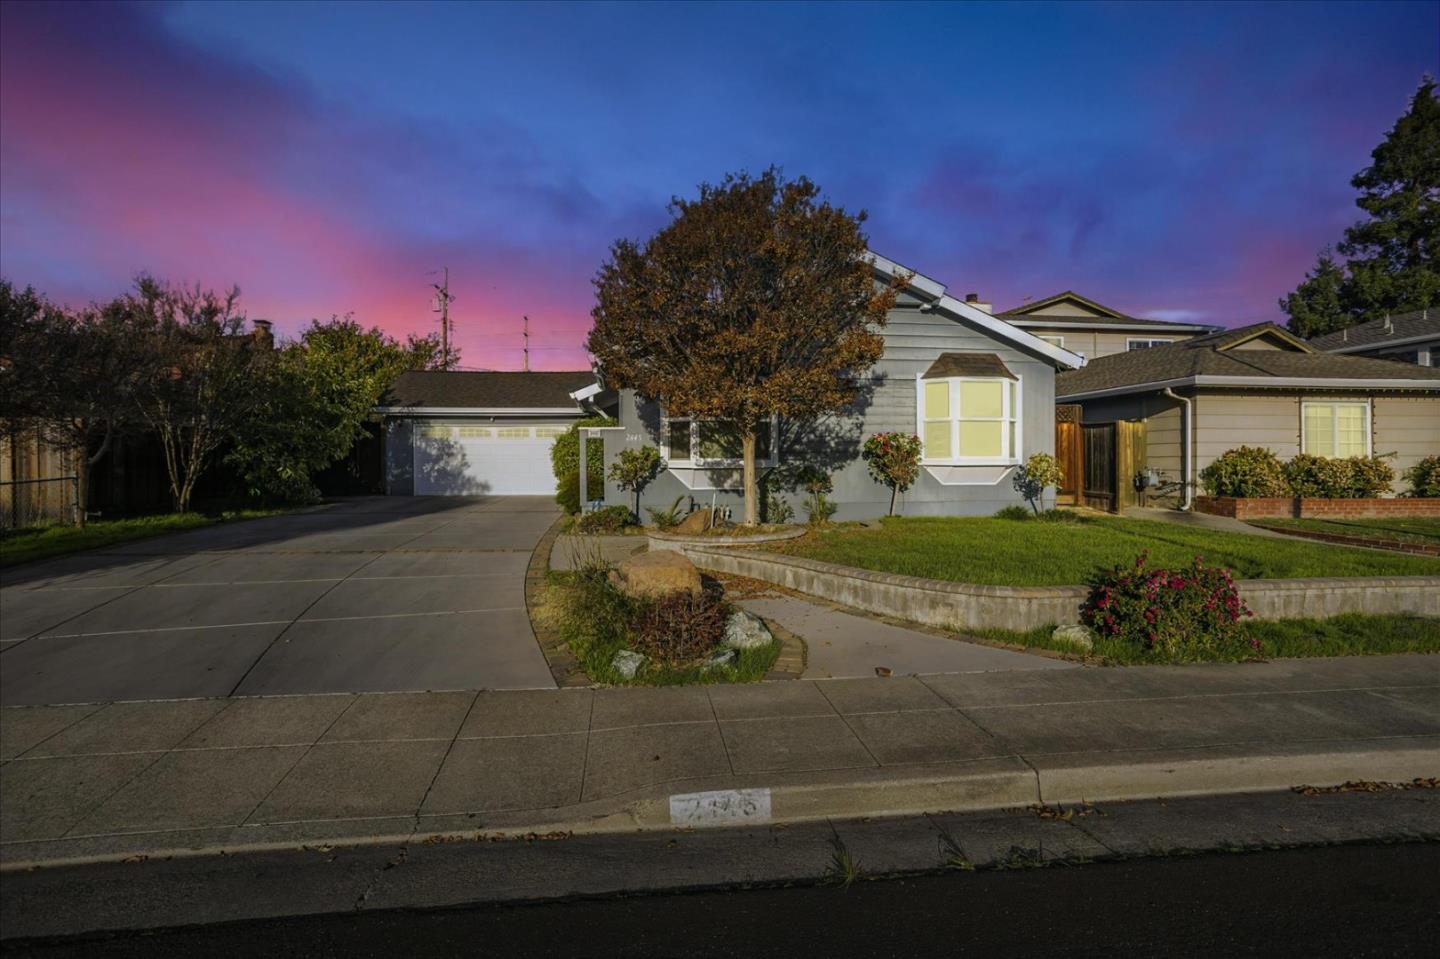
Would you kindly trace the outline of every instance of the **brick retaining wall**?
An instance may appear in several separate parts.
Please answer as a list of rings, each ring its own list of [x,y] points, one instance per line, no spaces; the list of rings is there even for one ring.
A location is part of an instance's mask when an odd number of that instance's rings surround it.
[[[1086,589],[1080,586],[1014,587],[966,584],[876,572],[803,558],[752,550],[686,546],[682,551],[700,568],[769,582],[850,607],[946,629],[1000,628],[1021,631],[1052,624],[1077,624]],[[1324,617],[1348,612],[1440,614],[1440,578],[1428,577],[1319,578],[1284,580],[1243,580],[1236,583],[1243,598],[1258,618]]]
[[[1199,496],[1194,499],[1194,509],[1198,512],[1240,519],[1287,518],[1385,518],[1440,517],[1440,498],[1375,498],[1353,499],[1280,497],[1248,497],[1244,498]]]

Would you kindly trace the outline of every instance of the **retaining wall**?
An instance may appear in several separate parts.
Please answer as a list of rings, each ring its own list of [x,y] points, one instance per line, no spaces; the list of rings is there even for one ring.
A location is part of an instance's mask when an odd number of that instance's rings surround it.
[[[1080,586],[1012,587],[955,583],[872,571],[760,551],[687,546],[681,550],[701,568],[769,582],[861,610],[947,629],[999,628],[1022,631],[1052,624],[1077,624],[1086,589]],[[1323,617],[1347,612],[1440,615],[1440,577],[1317,578],[1288,580],[1242,580],[1237,583],[1240,593],[1257,618]]]
[[[1277,497],[1223,497],[1197,496],[1194,501],[1194,509],[1199,512],[1241,519],[1276,518],[1385,518],[1440,517],[1440,498],[1368,498],[1360,499]]]

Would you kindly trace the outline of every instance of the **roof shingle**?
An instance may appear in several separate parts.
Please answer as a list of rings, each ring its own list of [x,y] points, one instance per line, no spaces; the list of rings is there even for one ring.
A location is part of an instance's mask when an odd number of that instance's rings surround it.
[[[594,383],[596,379],[591,370],[577,371],[539,372],[407,371],[397,378],[381,405],[390,407],[514,409],[567,408],[579,406],[569,394]]]
[[[1440,308],[1405,313],[1360,324],[1352,327],[1313,338],[1310,342],[1316,349],[1330,351],[1345,348],[1362,348],[1366,346],[1383,346],[1387,343],[1407,340],[1428,335],[1440,336]]]

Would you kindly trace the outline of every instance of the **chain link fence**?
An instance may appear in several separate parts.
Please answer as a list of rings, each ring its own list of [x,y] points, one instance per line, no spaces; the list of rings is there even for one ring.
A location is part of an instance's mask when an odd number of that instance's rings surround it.
[[[0,529],[17,530],[46,525],[73,525],[79,523],[79,477],[73,475],[23,480],[0,481]]]

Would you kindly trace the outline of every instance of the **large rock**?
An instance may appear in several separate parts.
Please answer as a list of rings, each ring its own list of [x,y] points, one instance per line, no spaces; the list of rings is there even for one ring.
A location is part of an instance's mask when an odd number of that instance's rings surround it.
[[[1086,651],[1093,649],[1094,643],[1094,634],[1088,627],[1081,625],[1065,625],[1058,627],[1052,632],[1051,639],[1057,642],[1065,643]]]
[[[618,587],[634,596],[658,596],[681,591],[699,595],[702,587],[699,571],[689,559],[679,552],[667,550],[637,554],[624,560],[617,569]]]
[[[704,532],[709,525],[711,509],[707,508],[702,508],[691,513],[675,527],[667,532],[685,535],[697,535]]]
[[[612,665],[619,675],[628,679],[633,678],[646,661],[646,657],[638,652],[623,649],[618,651],[613,658]]]
[[[723,648],[740,650],[767,646],[774,641],[773,635],[761,618],[745,610],[737,610],[727,619],[724,635],[719,646]]]

